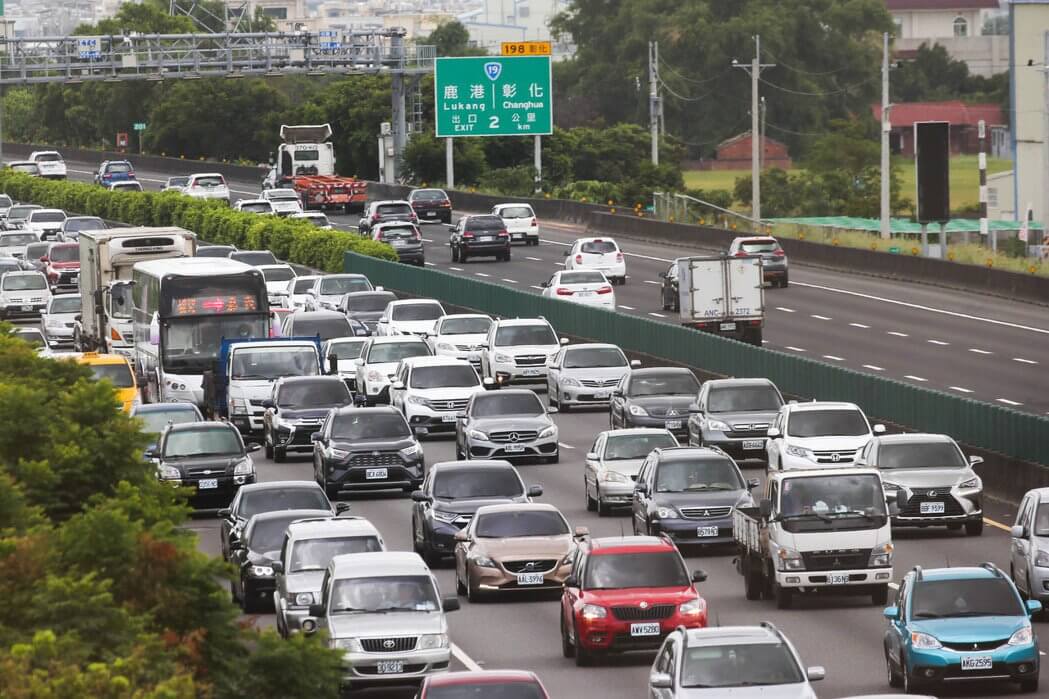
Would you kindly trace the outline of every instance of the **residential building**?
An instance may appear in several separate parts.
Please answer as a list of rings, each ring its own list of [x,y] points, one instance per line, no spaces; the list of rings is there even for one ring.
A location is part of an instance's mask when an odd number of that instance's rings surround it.
[[[499,54],[501,42],[522,41],[555,41],[548,25],[554,16],[567,9],[571,0],[482,0],[480,8],[461,14],[459,18],[470,32],[471,39],[477,46],[488,49],[489,53]],[[574,49],[568,44],[554,44],[554,55],[570,55]]]
[[[752,162],[752,145],[751,132],[747,131],[719,143],[716,147],[716,158],[712,160],[705,160],[699,163],[699,169],[708,170],[739,170],[750,169]],[[772,168],[790,169],[792,164],[787,145],[773,139],[765,137],[762,143],[762,151],[763,167],[767,169]]]
[[[965,61],[972,74],[986,76],[1008,70],[1008,35],[995,33],[983,34],[989,20],[1001,14],[1000,0],[884,0],[895,24],[893,49],[897,57],[905,59],[913,55],[922,44],[941,44],[955,60]]]
[[[893,105],[889,114],[891,125],[890,145],[892,152],[910,157],[914,156],[914,126],[915,122],[944,121],[950,123],[950,149],[952,154],[973,154],[979,152],[978,133],[978,122],[984,120],[988,139],[993,128],[1002,126],[1008,122],[997,104],[967,104],[957,100],[939,102],[901,103]],[[873,104],[871,108],[874,119],[881,122],[881,104]]]

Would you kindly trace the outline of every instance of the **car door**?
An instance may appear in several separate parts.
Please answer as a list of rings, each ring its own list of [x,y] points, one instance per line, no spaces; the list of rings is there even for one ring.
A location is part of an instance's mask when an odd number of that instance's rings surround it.
[[[468,540],[463,542],[456,542],[454,556],[457,578],[469,586],[469,580],[466,562],[469,556],[470,551],[475,544],[475,533],[476,518],[473,518],[464,530],[467,534]]]
[[[633,531],[642,534],[647,533],[648,521],[648,511],[651,494],[651,474],[654,470],[654,459],[650,456],[645,459],[638,473],[632,498]]]
[[[425,532],[426,526],[424,523],[428,517],[432,504],[432,500],[412,502],[412,528],[413,540],[417,546],[421,546],[425,540]],[[429,471],[426,475],[420,489],[421,492],[432,499],[432,492],[433,472]]]
[[[560,367],[562,363],[564,355],[564,350],[562,349],[555,355],[554,359],[549,362],[547,369],[547,387],[548,397],[553,397],[555,403],[559,395],[559,383]]]
[[[405,405],[404,405],[410,373],[410,368],[402,361],[395,373],[394,378],[390,386],[389,393],[391,406],[398,409],[403,413],[405,412]],[[399,382],[403,384],[403,388],[398,389],[394,388],[394,384]]]
[[[566,583],[563,589],[562,600],[562,616],[570,634],[577,644],[575,620],[575,607],[581,596],[581,587],[585,572],[587,555],[577,548],[573,562],[571,576],[575,579],[576,585],[570,586]]]
[[[655,672],[670,675],[672,686],[668,688],[650,688],[650,698],[655,699],[674,699],[677,684],[676,671],[676,642],[672,637],[668,637],[658,655],[653,668]]]
[[[289,544],[289,535],[285,532],[278,560],[281,561],[282,571],[275,574],[276,596],[282,601],[287,599],[287,574],[290,562],[288,558]],[[275,609],[279,615],[282,604],[283,603],[275,601]]]
[[[1021,537],[1011,537],[1011,566],[1014,583],[1025,593],[1029,593],[1029,581],[1028,568],[1031,555],[1031,515],[1035,509],[1036,497],[1029,493],[1024,497],[1018,510],[1015,525],[1020,527],[1023,531]]]
[[[886,651],[892,662],[899,667],[903,665],[901,660],[907,634],[906,619],[910,588],[910,578],[904,578],[897,592],[896,601],[897,613],[896,617],[888,620],[888,626],[885,633],[885,641]]]
[[[779,430],[779,436],[775,438],[771,438],[766,439],[766,445],[768,469],[771,471],[779,468],[779,453],[783,440],[783,430],[786,422],[784,412],[781,411],[772,423],[772,428]]]
[[[694,446],[702,446],[702,430],[700,426],[705,418],[707,396],[709,392],[709,386],[704,383],[701,387],[696,399],[696,405],[695,412],[690,415],[688,422],[688,444]]]
[[[392,334],[390,331],[390,312],[387,308],[377,322],[376,329],[376,334],[380,336],[386,336]]]
[[[596,500],[599,494],[597,481],[603,455],[606,439],[606,435],[599,435],[590,448],[586,456],[584,468],[584,492],[589,499],[591,491]]]

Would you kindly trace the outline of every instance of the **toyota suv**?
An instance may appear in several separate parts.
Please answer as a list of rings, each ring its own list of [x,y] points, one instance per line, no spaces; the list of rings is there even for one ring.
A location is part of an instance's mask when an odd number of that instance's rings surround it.
[[[545,408],[535,393],[524,388],[474,394],[457,423],[456,438],[456,459],[486,459],[501,458],[512,459],[540,457],[550,464],[559,461],[558,427],[547,413],[556,412],[556,408]]]
[[[28,160],[37,164],[40,176],[45,178],[58,179],[66,179],[67,175],[67,167],[61,154],[56,151],[35,151],[30,154]]]
[[[230,190],[223,175],[216,173],[199,173],[190,175],[187,182],[182,191],[188,196],[201,199],[214,199],[224,201],[228,204],[230,203]]]
[[[705,381],[701,387],[694,406],[690,408],[691,415],[688,422],[688,442],[693,445],[718,447],[737,460],[758,460],[764,462],[767,458],[766,445],[767,431],[785,402],[776,385],[767,379],[754,379],[719,379]]]
[[[814,401],[802,404],[794,403],[783,405],[768,431],[766,448],[768,468],[774,470],[829,468],[853,465],[860,452],[874,436],[885,432],[885,426],[878,424],[872,427],[862,410],[852,403]]]
[[[404,221],[417,224],[419,219],[411,204],[407,201],[401,200],[385,200],[370,203],[358,223],[358,231],[360,235],[370,235],[372,226],[381,222]]]
[[[444,432],[454,433],[458,416],[464,412],[470,397],[484,388],[474,368],[466,361],[443,357],[421,356],[402,360],[396,371],[390,390],[390,403],[402,411],[416,434],[421,436]]]
[[[657,649],[669,633],[678,627],[701,628],[707,626],[707,606],[694,584],[706,580],[706,574],[697,570],[690,575],[681,554],[669,539],[661,537],[618,536],[594,539],[583,538],[576,550],[572,564],[572,572],[565,581],[560,606],[560,626],[563,656],[575,659],[577,666],[590,665],[593,660],[610,652]]]
[[[371,405],[389,402],[389,394],[390,384],[401,361],[405,358],[427,356],[431,354],[429,346],[420,338],[409,336],[397,336],[393,337],[372,337],[356,361],[356,389],[359,401]]]
[[[441,599],[436,579],[423,560],[415,553],[386,551],[335,556],[327,566],[320,601],[309,607],[309,616],[302,621],[302,629],[308,633],[324,628],[331,647],[343,653],[343,684],[355,688],[372,685],[398,685],[417,682],[427,675],[448,670],[451,653],[445,613],[459,609],[458,597]]]
[[[146,455],[154,461],[158,479],[168,484],[191,488],[191,503],[197,505],[224,506],[232,500],[241,486],[256,482],[256,472],[250,453],[258,450],[260,445],[253,443],[245,445],[237,429],[230,424],[217,422],[172,424],[162,433],[157,447]]]
[[[560,340],[550,323],[543,318],[529,319],[503,319],[494,321],[490,327],[485,347],[481,352],[482,375],[491,378],[499,385],[518,384],[546,384],[547,364],[568,341],[566,337]]]
[[[36,209],[29,212],[25,222],[24,229],[36,233],[42,241],[57,239],[67,218],[65,212],[59,209]]]
[[[46,307],[51,297],[46,278],[42,273],[33,271],[10,271],[0,276],[0,320],[7,320],[22,317],[39,317]]]

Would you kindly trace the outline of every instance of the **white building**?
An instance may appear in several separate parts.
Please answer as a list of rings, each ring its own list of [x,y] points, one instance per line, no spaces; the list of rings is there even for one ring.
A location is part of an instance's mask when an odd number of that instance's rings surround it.
[[[983,29],[988,20],[1001,13],[1002,0],[884,0],[894,22],[894,49],[900,57],[915,52],[923,44],[941,44],[954,59],[966,62],[972,74],[988,76],[1009,70],[1007,35],[983,34]]]
[[[550,21],[570,5],[570,0],[483,0],[480,8],[459,17],[470,33],[471,39],[478,47],[486,48],[490,53],[499,54],[501,42],[524,41],[554,41],[549,26]],[[555,44],[554,54],[565,55],[571,52],[571,46]]]

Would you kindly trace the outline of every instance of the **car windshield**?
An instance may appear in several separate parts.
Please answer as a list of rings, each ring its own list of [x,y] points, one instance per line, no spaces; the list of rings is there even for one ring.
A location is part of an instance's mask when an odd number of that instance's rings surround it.
[[[65,314],[76,313],[81,310],[81,299],[78,295],[72,294],[66,294],[53,297],[48,308],[48,313],[53,314]]]
[[[564,356],[563,365],[564,369],[587,368],[600,368],[625,367],[627,363],[625,356],[619,348],[580,348],[567,350]]]
[[[444,335],[486,334],[491,326],[492,320],[486,317],[476,317],[474,318],[446,318],[440,325],[438,335]]]
[[[219,176],[203,176],[194,178],[193,182],[193,186],[209,188],[212,188],[226,185],[223,177]]]
[[[312,515],[314,513],[297,513],[271,518],[267,517],[263,520],[255,520],[246,534],[248,549],[259,552],[272,552],[277,551],[281,548],[285,532],[289,524],[304,517]]]
[[[743,643],[735,645],[705,646],[689,648],[685,651],[681,666],[680,687],[685,688],[718,688],[764,686],[802,683],[804,679],[802,672],[787,646],[781,643]]]
[[[111,185],[112,189],[126,189],[131,190],[142,191],[142,185],[136,181],[124,181],[122,182],[115,182]]]
[[[354,536],[352,537],[332,537],[300,540],[294,543],[290,555],[288,573],[293,573],[309,571],[322,571],[327,567],[333,557],[340,555],[356,553],[378,552],[383,550],[378,538],[374,536]]]
[[[63,230],[66,232],[78,232],[92,230],[104,230],[106,226],[103,220],[98,218],[72,218],[65,221]]]
[[[0,247],[12,247],[16,246],[27,245],[38,241],[37,235],[30,233],[18,233],[0,236]]]
[[[30,214],[29,220],[34,223],[50,223],[63,222],[66,218],[65,213],[58,211],[35,211]]]
[[[241,211],[257,213],[272,213],[272,205],[268,202],[250,202],[248,203],[243,203],[239,206]]]
[[[9,196],[5,194],[0,194],[0,208],[4,208],[12,206],[13,202]]]
[[[677,447],[678,443],[671,433],[667,432],[632,435],[620,435],[612,434],[607,438],[603,458],[607,461],[644,459],[653,449],[660,448]]]
[[[345,384],[335,376],[328,379],[323,379],[291,382],[283,384],[279,391],[276,402],[279,407],[286,408],[319,408],[338,407],[349,404],[352,398]]]
[[[372,285],[366,277],[360,276],[330,276],[322,278],[319,288],[320,295],[343,295],[347,293],[372,290]]]
[[[592,272],[580,271],[578,272],[561,272],[559,279],[559,283],[568,285],[577,284],[600,284],[607,283],[607,279],[601,272]]]
[[[6,274],[3,278],[3,289],[10,291],[35,290],[43,290],[47,288],[47,284],[45,278],[41,274],[20,275]]]
[[[247,347],[234,350],[230,379],[236,380],[272,380],[286,376],[294,376],[315,375],[320,373],[316,350],[312,348],[298,348],[280,347],[258,348]]]
[[[428,389],[462,387],[469,387],[481,385],[479,378],[473,367],[469,365],[426,367],[417,367],[411,372],[410,387],[420,389]]]
[[[432,686],[426,689],[426,699],[544,699],[546,696],[537,684],[531,681],[495,680],[486,680],[473,682],[458,680],[453,684]]]
[[[240,499],[237,516],[246,520],[259,513],[283,510],[324,510],[331,511],[331,504],[319,487],[293,487],[276,486],[256,490],[244,491]]]
[[[433,581],[428,575],[411,575],[409,576],[380,576],[337,579],[332,586],[330,596],[330,609],[332,613],[392,612],[436,612],[441,608]]]
[[[544,414],[545,410],[542,404],[534,393],[492,393],[483,395],[477,395],[473,400],[471,411],[472,417],[494,417],[510,415],[521,415],[534,416]]]
[[[381,293],[377,294],[367,294],[359,296],[347,296],[345,299],[345,310],[348,312],[370,312],[368,313],[382,312],[391,301],[396,300],[396,297],[391,293]]]
[[[425,343],[418,341],[378,343],[371,346],[365,363],[371,364],[396,362],[406,358],[418,356],[429,356],[429,350]]]
[[[870,429],[864,416],[860,411],[853,409],[831,409],[829,410],[807,410],[794,412],[790,415],[788,423],[788,434],[793,437],[803,438],[833,436],[862,436],[870,433]]]
[[[327,353],[329,355],[334,354],[338,360],[352,360],[356,359],[360,356],[364,346],[367,342],[366,338],[358,340],[332,343],[328,346]]]
[[[448,199],[446,194],[443,190],[430,189],[426,190],[414,190],[410,195],[412,200],[440,201]]]
[[[910,618],[915,620],[957,617],[998,616],[1017,616],[1026,614],[1011,582],[1003,577],[936,580],[922,580],[913,585],[911,601]]]
[[[690,585],[690,580],[679,554],[675,551],[656,551],[649,553],[618,553],[591,555],[586,562],[584,588],[589,589],[605,589],[673,587],[685,587]]]
[[[472,467],[438,470],[434,477],[433,491],[434,497],[441,499],[502,498],[514,498],[524,496],[522,482],[514,469],[505,467],[494,468],[479,466]]]
[[[475,530],[475,536],[482,538],[547,537],[565,535],[569,533],[568,525],[563,516],[555,511],[529,509],[488,513],[479,518]]]
[[[628,393],[629,397],[638,397],[660,395],[694,395],[698,393],[699,387],[698,381],[691,372],[676,372],[665,374],[650,374],[636,375],[630,379]]]
[[[755,239],[753,240],[744,241],[740,244],[740,248],[743,252],[751,254],[770,253],[780,248],[778,241],[771,239]]]
[[[14,206],[9,209],[8,216],[9,219],[25,219],[33,211],[40,209],[41,207],[37,205],[22,205],[18,206]]]
[[[531,208],[527,206],[511,206],[501,209],[499,215],[505,219],[510,219],[533,218],[534,214]]]
[[[294,335],[302,337],[309,337],[320,336],[321,341],[339,337],[351,336],[355,335],[354,329],[347,317],[339,315],[330,315],[332,316],[306,318],[302,317],[293,320]]]
[[[410,215],[412,210],[409,204],[405,203],[406,204],[384,204],[377,206],[376,213],[381,216],[404,215]]]
[[[35,347],[45,346],[45,342],[41,332],[38,330],[20,329],[12,332],[12,335]]]
[[[288,266],[283,266],[279,267],[262,268],[263,275],[266,282],[287,282],[296,277],[296,275],[293,269]]]
[[[201,420],[195,410],[178,408],[173,408],[162,410],[151,410],[134,415],[143,422],[143,431],[149,434],[159,434],[169,424],[179,424],[197,422]]]
[[[404,417],[397,413],[383,412],[379,413],[365,412],[356,412],[348,414],[337,415],[334,419],[331,431],[332,440],[347,441],[369,440],[373,441],[407,439],[411,434]]]
[[[707,407],[709,413],[761,411],[777,412],[782,405],[782,399],[776,389],[769,385],[744,385],[713,389],[709,391]]]
[[[660,464],[656,476],[656,491],[669,493],[737,490],[742,488],[743,484],[736,466],[730,460],[723,458],[701,458],[699,459],[679,460],[675,459]]]
[[[391,320],[398,321],[426,321],[435,320],[444,315],[443,309],[439,304],[433,303],[411,303],[395,305],[391,310]]]
[[[305,294],[313,287],[316,282],[316,277],[296,277],[292,289],[292,294]]]
[[[189,177],[172,177],[168,178],[166,186],[173,187],[182,187],[187,185],[189,181]]]
[[[45,255],[50,246],[50,242],[35,242],[27,245],[25,251],[25,256],[27,260],[36,260]],[[3,247],[7,245],[5,238],[0,238],[0,247]]]
[[[277,264],[278,262],[273,253],[269,251],[238,251],[230,254],[229,258],[250,265],[254,265]]]
[[[39,173],[39,166],[35,163],[16,163],[9,166],[13,171],[34,174]]]
[[[968,464],[954,442],[942,441],[937,442],[881,444],[877,453],[877,466],[882,469],[915,468],[965,468]]]
[[[1034,534],[1037,536],[1049,536],[1049,501],[1039,505],[1034,520]]]
[[[617,252],[618,248],[614,241],[602,240],[583,242],[580,247],[580,252],[590,254],[604,254]]]
[[[494,346],[556,345],[559,343],[553,329],[547,324],[516,325],[510,325],[499,327],[495,333]]]
[[[178,431],[169,433],[165,441],[163,456],[168,457],[221,456],[227,455],[232,456],[243,454],[241,442],[234,429],[228,428],[221,429],[191,430]]]
[[[837,521],[858,518],[867,526],[873,521],[880,521],[886,514],[885,497],[879,479],[873,475],[836,475],[832,476],[809,476],[784,479],[778,511],[786,529],[793,532],[828,528],[824,525],[837,525]]]
[[[265,197],[270,200],[294,201],[298,201],[298,195],[294,190],[286,189],[277,189],[273,190],[269,190],[265,193]]]
[[[49,259],[53,262],[72,262],[79,261],[79,245],[57,245],[51,247],[48,253]]]

